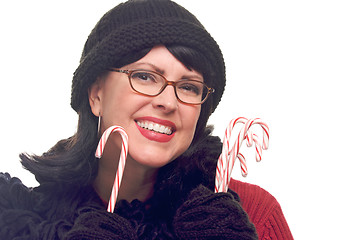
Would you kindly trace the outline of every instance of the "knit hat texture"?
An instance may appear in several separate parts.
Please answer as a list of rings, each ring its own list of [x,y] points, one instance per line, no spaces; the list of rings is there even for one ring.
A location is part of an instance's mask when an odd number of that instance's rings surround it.
[[[215,93],[211,94],[212,102],[211,111],[213,112],[220,100],[224,90],[225,84],[225,67],[222,53],[217,43],[205,29],[195,16],[179,5],[169,0],[130,0],[115,7],[105,14],[96,25],[90,34],[85,44],[78,68],[74,73],[72,85],[71,101],[71,105],[74,110],[78,112],[81,105],[88,101],[87,90],[100,74],[104,72],[110,67],[120,67],[135,61],[132,54],[157,45],[178,45],[192,48],[200,52],[209,60],[214,72],[209,79],[206,80],[207,85],[216,89]]]

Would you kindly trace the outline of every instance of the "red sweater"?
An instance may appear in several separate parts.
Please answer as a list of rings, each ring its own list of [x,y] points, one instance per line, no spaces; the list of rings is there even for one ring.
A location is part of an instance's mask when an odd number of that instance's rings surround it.
[[[269,193],[263,189],[255,185],[243,182],[237,180],[231,179],[229,186],[229,188],[236,192],[240,198],[240,202],[242,206],[249,216],[250,220],[255,226],[260,240],[268,239],[287,240],[293,239],[291,232],[281,209],[280,205],[274,197]]]

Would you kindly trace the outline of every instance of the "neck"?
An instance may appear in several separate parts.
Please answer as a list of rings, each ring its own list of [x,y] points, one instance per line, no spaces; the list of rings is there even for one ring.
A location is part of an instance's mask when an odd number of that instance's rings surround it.
[[[137,199],[144,202],[152,196],[158,170],[157,168],[151,168],[140,164],[128,155],[119,190],[118,195],[118,201],[122,199],[130,202],[133,200]],[[109,154],[109,152],[104,151],[103,157],[99,161],[98,174],[93,184],[95,190],[101,198],[104,201],[108,202],[110,197],[116,173],[118,166],[119,158],[119,154]]]

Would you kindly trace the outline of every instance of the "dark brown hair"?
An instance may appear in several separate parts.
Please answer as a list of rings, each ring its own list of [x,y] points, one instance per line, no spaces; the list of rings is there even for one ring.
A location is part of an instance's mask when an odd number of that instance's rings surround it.
[[[31,155],[24,153],[20,155],[22,165],[27,169],[34,174],[39,183],[50,182],[54,182],[66,184],[74,184],[84,186],[92,183],[98,171],[98,159],[95,158],[95,150],[99,139],[97,135],[97,127],[98,121],[97,117],[92,114],[89,103],[84,101],[79,108],[78,128],[76,134],[70,138],[61,140],[47,152],[40,156],[35,155]],[[171,53],[188,68],[196,70],[202,73],[206,83],[212,75],[212,69],[206,58],[199,52],[193,49],[181,46],[166,46]],[[206,102],[202,104],[200,115],[191,147],[200,139],[205,130],[208,119],[212,111],[212,98],[208,98]],[[146,49],[132,55],[131,60],[132,62],[136,61],[146,55],[151,49]],[[122,66],[113,66],[117,68]]]

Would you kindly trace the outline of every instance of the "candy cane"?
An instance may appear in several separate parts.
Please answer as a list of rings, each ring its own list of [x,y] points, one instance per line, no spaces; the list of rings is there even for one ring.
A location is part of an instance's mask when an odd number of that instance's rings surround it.
[[[240,160],[242,172],[242,175],[245,176],[248,174],[245,157],[240,153],[240,150],[243,140],[247,139],[247,146],[250,147],[255,143],[256,151],[256,160],[259,161],[262,159],[262,149],[264,150],[268,149],[269,143],[269,129],[267,125],[258,118],[248,120],[248,119],[241,117],[232,120],[228,126],[226,130],[224,139],[223,143],[222,152],[218,160],[217,167],[215,186],[215,192],[227,192],[228,186],[231,176],[231,174],[236,158]],[[229,142],[232,130],[237,123],[243,123],[244,127],[240,131],[235,143],[231,150],[229,150],[230,146]],[[259,124],[263,130],[263,139],[262,146],[258,137],[258,136],[250,131],[250,127],[255,124]]]
[[[217,168],[216,181],[215,188],[215,192],[224,191],[225,191],[224,186],[226,180],[229,177],[224,175],[227,173],[226,169],[229,168],[229,164],[233,165],[234,161],[234,159],[233,158],[233,163],[229,163],[231,159],[229,155],[230,154],[229,147],[230,149],[229,142],[231,136],[231,132],[234,127],[237,123],[241,123],[245,124],[248,119],[241,117],[239,118],[233,119],[229,124],[226,130],[223,142],[223,145],[221,154],[218,160]],[[245,164],[245,160],[243,156],[244,155],[240,156],[241,166],[242,168],[242,166],[246,168]],[[235,144],[236,147],[239,144]],[[222,189],[220,189],[221,187],[222,185]]]
[[[215,188],[215,192],[223,191],[219,187],[222,186],[224,178],[225,170],[226,169],[228,165],[229,155],[229,142],[231,134],[231,131],[233,128],[238,122],[245,123],[247,119],[242,117],[240,117],[232,120],[226,129],[224,138],[223,143],[222,151],[219,157],[217,165],[216,183]]]
[[[243,155],[239,154],[242,142],[245,139],[249,139],[247,144],[248,146],[252,146],[252,142],[250,140],[254,141],[256,144],[256,160],[259,161],[261,160],[262,148],[267,149],[268,147],[268,143],[269,133],[268,126],[259,119],[258,118],[245,121],[244,117],[240,122],[245,123],[244,129],[241,129],[234,147],[232,149],[230,155],[231,155],[228,161],[228,167],[223,171],[226,171],[226,176],[224,181],[223,179],[223,191],[227,191],[228,185],[231,177],[231,173],[234,165],[235,159],[237,158],[241,161],[242,174],[244,177],[248,174],[245,159]],[[254,124],[258,124],[262,126],[264,139],[262,147],[261,146],[257,136],[250,131],[250,127]]]
[[[259,162],[261,161],[262,157],[262,148],[258,137],[256,134],[252,134],[250,138],[248,135],[251,133],[248,133],[246,138],[247,138],[247,146],[250,147],[254,144],[252,143],[255,142],[256,154],[256,161]],[[245,178],[248,174],[248,170],[246,164],[246,160],[244,156],[240,153],[238,153],[237,157],[240,161],[240,165],[243,178],[244,176]],[[249,141],[252,140],[252,142]]]
[[[105,145],[109,137],[113,132],[117,132],[121,135],[122,139],[122,145],[120,157],[116,174],[111,194],[108,204],[108,206],[107,211],[113,213],[114,211],[115,206],[119,190],[120,185],[124,170],[125,164],[126,159],[128,151],[128,136],[124,129],[125,128],[123,128],[119,126],[113,126],[105,130],[98,144],[95,155],[97,158],[101,158],[103,154]]]

